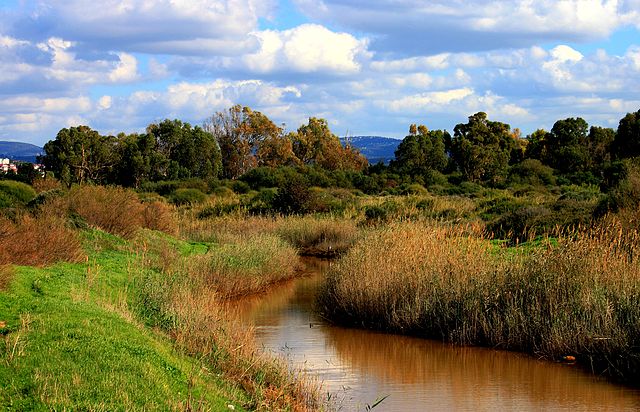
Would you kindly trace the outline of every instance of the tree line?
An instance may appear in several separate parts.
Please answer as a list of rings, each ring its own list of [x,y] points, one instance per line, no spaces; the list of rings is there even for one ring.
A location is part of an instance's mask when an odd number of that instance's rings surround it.
[[[489,120],[485,112],[479,112],[469,117],[467,123],[456,124],[452,134],[442,130],[429,130],[423,125],[411,125],[407,136],[401,142],[389,167],[390,171],[423,183],[431,183],[437,173],[458,173],[462,180],[492,186],[499,186],[509,179],[511,174],[541,178],[553,174],[567,183],[580,184],[599,184],[605,181],[620,168],[620,161],[640,155],[640,111],[629,113],[621,119],[617,129],[591,126],[581,117],[557,120],[550,131],[540,129],[522,139],[518,128],[512,130],[509,124]]]
[[[265,115],[248,107],[237,105],[223,111],[217,112],[204,122],[203,126],[192,126],[179,120],[166,120],[148,125],[145,133],[103,135],[87,126],[65,128],[59,131],[54,139],[45,144],[41,162],[61,180],[68,185],[91,182],[99,184],[116,184],[129,187],[138,187],[144,182],[197,178],[204,179],[236,179],[256,167],[313,166],[328,170],[342,170],[363,171],[368,165],[366,158],[349,145],[343,146],[337,136],[331,132],[326,120],[313,117],[295,131],[288,133]]]
[[[506,123],[489,120],[486,113],[478,112],[454,127],[452,134],[445,130],[430,130],[424,125],[410,125],[408,134],[399,145],[389,166],[370,164],[353,146],[341,144],[340,140],[330,129],[326,120],[313,117],[295,131],[287,132],[262,113],[238,105],[215,113],[200,126],[192,126],[179,120],[166,120],[148,125],[145,133],[104,136],[84,125],[60,130],[55,139],[45,144],[42,161],[47,169],[68,185],[89,182],[137,187],[143,183],[194,178],[235,180],[248,175],[250,180],[265,173],[248,173],[258,170],[281,168],[313,169],[334,178],[339,186],[353,187],[368,192],[377,192],[403,182],[415,182],[428,186],[446,180],[450,183],[466,181],[493,187],[515,182],[546,185],[560,181],[567,184],[605,184],[621,173],[621,160],[640,155],[640,112],[629,113],[620,120],[617,130],[589,125],[580,117],[557,120],[549,132],[541,129],[525,137]]]

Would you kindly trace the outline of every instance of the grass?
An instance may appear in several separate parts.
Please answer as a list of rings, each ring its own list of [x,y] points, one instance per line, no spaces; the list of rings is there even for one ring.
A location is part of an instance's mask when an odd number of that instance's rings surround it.
[[[168,276],[182,276],[195,286],[205,288],[212,291],[223,299],[231,299],[259,292],[278,282],[292,278],[296,274],[298,267],[298,257],[295,249],[278,237],[269,234],[229,235],[225,237],[227,243],[178,242],[167,236],[158,236],[157,232],[147,232],[143,242],[149,254],[146,259],[147,266],[158,270]]]
[[[140,283],[137,308],[148,326],[162,329],[171,335],[182,352],[201,359],[213,369],[221,371],[225,378],[235,383],[251,395],[252,402],[248,407],[260,410],[316,410],[319,406],[317,389],[303,377],[289,371],[284,361],[269,358],[257,349],[250,331],[230,319],[226,311],[230,299],[259,291],[273,283],[293,276],[297,257],[294,250],[280,239],[270,235],[252,235],[236,238],[235,242],[224,244],[189,243],[173,241],[164,235],[160,237],[149,231],[151,237],[144,243],[150,246],[142,257],[149,268],[157,267],[163,270],[148,270]],[[181,251],[166,257],[165,250]]]
[[[337,322],[440,339],[461,344],[483,345],[521,351],[552,359],[570,355],[594,371],[630,381],[640,377],[640,303],[640,268],[637,264],[638,239],[636,234],[625,232],[614,222],[590,231],[568,232],[556,239],[527,243],[525,253],[497,246],[467,227],[462,227],[410,223],[396,224],[369,233],[330,270],[326,286],[318,300],[325,316]]]
[[[47,268],[16,267],[14,278],[7,290],[0,292],[0,317],[7,325],[0,346],[0,396],[2,407],[17,410],[85,409],[90,410],[186,410],[187,405],[205,404],[207,409],[224,410],[230,403],[240,410],[248,401],[246,395],[224,382],[195,359],[182,355],[174,350],[170,340],[141,326],[130,311],[129,298],[135,292],[130,289],[130,280],[133,276],[133,255],[127,252],[123,241],[95,231],[88,236],[87,243],[104,246],[102,250],[91,252],[86,263],[60,263]]]
[[[223,216],[215,216],[202,219],[197,218],[199,210],[184,210],[180,219],[180,232],[182,237],[195,241],[226,243],[233,243],[238,237],[258,235],[273,235],[279,237],[297,250],[300,255],[312,255],[326,257],[333,257],[343,253],[351,246],[359,234],[356,219],[328,215],[318,216],[283,216],[279,215],[271,216],[256,216],[248,215],[243,211],[239,210],[232,214]]]
[[[44,268],[18,266],[11,269],[2,268],[0,275],[4,289],[0,288],[0,408],[23,410],[53,410],[76,409],[99,410],[228,410],[230,404],[237,410],[315,410],[316,392],[306,381],[289,371],[284,363],[265,356],[254,344],[251,332],[231,321],[224,310],[223,300],[213,286],[179,270],[162,271],[149,262],[160,265],[164,260],[168,267],[199,257],[212,258],[213,245],[195,242],[185,242],[156,231],[139,231],[133,242],[97,230],[88,230],[81,236],[88,257],[81,263],[60,263]],[[169,257],[159,256],[162,250],[171,251]],[[242,264],[256,267],[261,263],[254,261]],[[224,251],[225,245],[218,245],[218,252]],[[261,262],[268,265],[266,256]]]

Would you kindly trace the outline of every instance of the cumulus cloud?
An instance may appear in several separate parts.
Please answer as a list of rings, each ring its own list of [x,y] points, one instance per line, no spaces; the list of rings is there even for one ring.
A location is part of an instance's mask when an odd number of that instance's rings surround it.
[[[507,47],[528,47],[540,42],[559,41],[577,41],[604,38],[623,25],[639,24],[638,0],[543,0],[539,1],[523,0],[502,1],[494,0],[438,0],[426,2],[415,0],[375,0],[367,2],[336,0],[295,0],[298,7],[309,16],[317,16],[324,21],[338,22],[343,26],[373,35],[372,48],[377,51],[398,55],[420,55],[451,51],[491,50]]]
[[[275,6],[275,1],[265,0],[107,0],[98,2],[90,0],[49,0],[23,3],[21,12],[10,30],[18,37],[36,41],[54,37],[73,40],[78,48],[171,54],[242,54],[257,47],[257,42],[249,33],[256,30],[259,18],[268,17]]]
[[[266,72],[288,70],[303,72],[329,71],[336,73],[351,73],[359,71],[360,67],[359,59],[371,57],[367,50],[367,40],[359,40],[350,34],[334,32],[320,25],[312,24],[304,24],[289,30],[281,31],[265,31],[254,33],[259,38],[261,46],[258,52],[245,56],[242,60],[252,70],[256,72]]]
[[[104,133],[109,133],[142,131],[149,123],[166,118],[177,118],[197,124],[215,112],[239,103],[258,109],[265,109],[268,114],[271,108],[284,114],[300,96],[302,91],[293,86],[279,86],[258,80],[235,81],[219,79],[211,82],[201,83],[180,82],[160,91],[146,90],[135,91],[125,96],[117,97],[106,95],[93,99],[86,95],[77,97],[44,98],[32,96],[17,96],[0,100],[0,138],[20,138],[25,141],[41,144],[54,137],[60,128],[86,124]]]
[[[74,42],[54,37],[35,43],[2,35],[0,39],[0,94],[7,95],[32,93],[45,94],[63,94],[82,92],[92,85],[99,84],[105,85],[126,84],[140,80],[141,76],[139,72],[137,57],[124,52],[112,53],[105,53],[100,59],[85,60],[79,57],[73,48]]]

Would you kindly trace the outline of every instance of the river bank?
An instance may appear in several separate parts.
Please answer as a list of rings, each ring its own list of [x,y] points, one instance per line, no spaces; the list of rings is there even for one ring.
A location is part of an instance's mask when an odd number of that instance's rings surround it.
[[[381,398],[389,396],[373,410],[385,411],[408,410],[550,410],[584,411],[599,410],[633,411],[640,407],[640,392],[636,389],[616,385],[581,370],[578,366],[538,360],[527,355],[493,349],[447,344],[440,341],[340,326],[326,322],[317,312],[315,306],[316,296],[324,281],[330,262],[304,259],[308,275],[279,285],[263,294],[239,301],[236,307],[246,325],[254,329],[257,341],[268,353],[285,358],[291,368],[302,369],[322,383],[322,399],[331,398],[339,410],[364,410]]]

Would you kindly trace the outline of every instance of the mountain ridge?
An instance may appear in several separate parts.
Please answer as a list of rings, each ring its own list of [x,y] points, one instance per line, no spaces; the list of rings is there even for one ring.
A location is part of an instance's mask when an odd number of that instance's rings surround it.
[[[368,160],[370,164],[375,164],[381,161],[385,164],[388,164],[395,156],[395,151],[402,140],[400,139],[378,136],[353,136],[351,137],[344,137],[340,138],[343,145],[348,143],[359,150]]]
[[[8,141],[0,141],[0,158],[9,158],[10,160],[36,163],[37,156],[43,154],[43,148],[32,144],[20,142]]]

